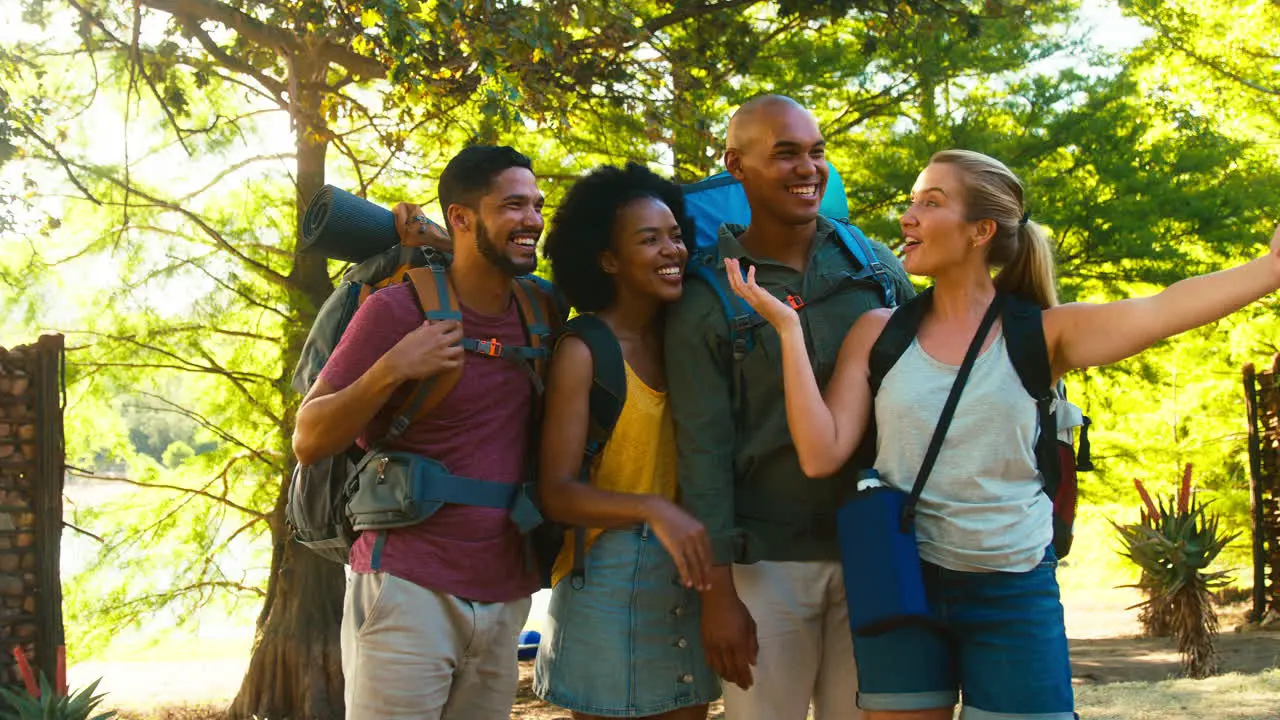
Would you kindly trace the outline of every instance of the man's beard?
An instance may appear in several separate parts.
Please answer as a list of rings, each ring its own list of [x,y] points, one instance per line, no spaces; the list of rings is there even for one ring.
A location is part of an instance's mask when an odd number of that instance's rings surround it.
[[[477,220],[475,243],[480,255],[503,273],[513,277],[530,273],[537,269],[536,255],[531,263],[523,263],[515,261],[494,244],[487,228],[483,221]]]

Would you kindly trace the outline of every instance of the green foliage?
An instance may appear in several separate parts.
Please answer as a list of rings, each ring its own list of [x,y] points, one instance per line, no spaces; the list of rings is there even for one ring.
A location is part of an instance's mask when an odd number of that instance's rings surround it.
[[[1232,0],[1119,0],[1119,6],[1154,32],[1139,54],[1146,67],[1149,85],[1154,91],[1196,106],[1198,112],[1230,135],[1263,142],[1273,139],[1280,130],[1275,105],[1280,96],[1280,54],[1275,39],[1280,36],[1280,6],[1273,2],[1236,2]]]
[[[99,682],[97,679],[88,686],[76,692],[65,695],[56,692],[42,672],[39,678],[39,697],[33,697],[25,691],[0,687],[0,698],[9,704],[10,708],[4,715],[5,719],[18,720],[108,720],[116,716],[115,710],[95,714],[94,711],[106,695],[93,695]]]

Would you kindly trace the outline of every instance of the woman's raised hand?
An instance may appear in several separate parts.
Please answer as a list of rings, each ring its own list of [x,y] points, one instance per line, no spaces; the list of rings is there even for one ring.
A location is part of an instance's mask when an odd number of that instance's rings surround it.
[[[734,258],[726,258],[724,261],[730,285],[734,292],[744,300],[779,332],[790,326],[798,326],[799,317],[795,309],[758,285],[755,280],[755,266],[749,267],[745,279],[741,271],[740,262]]]

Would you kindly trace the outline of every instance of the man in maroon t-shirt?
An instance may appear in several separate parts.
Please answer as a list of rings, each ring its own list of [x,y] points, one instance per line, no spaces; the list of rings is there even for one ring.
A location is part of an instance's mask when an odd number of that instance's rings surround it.
[[[360,307],[298,412],[293,444],[299,462],[307,463],[342,451],[354,441],[367,448],[383,436],[395,412],[418,380],[461,367],[461,379],[439,405],[409,426],[395,447],[441,461],[454,475],[515,484],[527,479],[534,392],[528,371],[509,360],[465,352],[458,344],[463,337],[494,338],[509,346],[527,345],[519,311],[511,292],[512,278],[536,269],[535,247],[543,228],[542,200],[529,159],[509,147],[475,146],[464,149],[446,166],[438,191],[455,252],[449,272],[463,320],[424,322],[411,287],[397,284],[375,293]],[[347,718],[493,720],[508,719],[517,684],[516,645],[539,580],[523,556],[523,539],[503,509],[447,504],[422,523],[411,527],[361,534],[352,549],[341,636]]]

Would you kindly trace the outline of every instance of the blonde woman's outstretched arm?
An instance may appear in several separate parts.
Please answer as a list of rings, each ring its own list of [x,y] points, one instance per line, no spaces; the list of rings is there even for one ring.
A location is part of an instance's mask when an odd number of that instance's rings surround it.
[[[1280,288],[1280,227],[1271,238],[1270,251],[1262,257],[1236,267],[1179,281],[1156,295],[1101,304],[1073,303],[1047,309],[1044,314],[1044,326],[1055,375],[1059,376],[1070,370],[1109,364],[1134,355],[1161,340],[1219,319]]]

